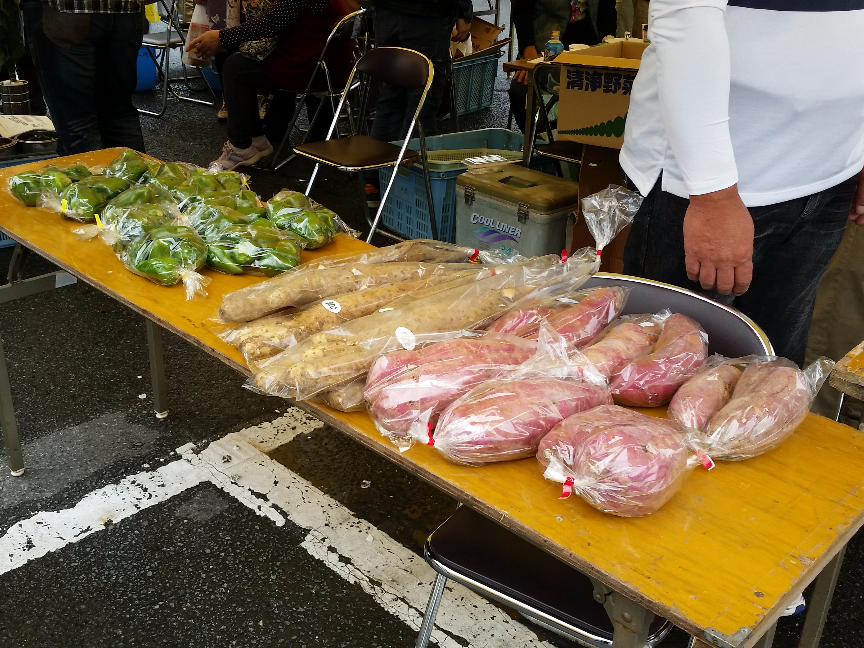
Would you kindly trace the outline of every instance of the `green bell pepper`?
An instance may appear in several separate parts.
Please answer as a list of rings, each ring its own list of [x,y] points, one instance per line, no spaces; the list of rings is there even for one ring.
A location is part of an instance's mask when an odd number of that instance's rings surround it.
[[[207,245],[190,227],[175,225],[163,225],[152,230],[144,236],[133,241],[126,250],[123,256],[124,264],[131,270],[157,283],[168,286],[173,285],[180,281],[185,272],[197,270],[204,265],[207,257]]]
[[[130,148],[124,151],[107,166],[103,175],[110,177],[121,178],[130,183],[136,182],[151,168],[147,161],[138,153]]]
[[[10,193],[27,206],[33,207],[38,205],[42,189],[41,178],[41,174],[36,171],[25,171],[14,176],[10,179],[9,186]]]

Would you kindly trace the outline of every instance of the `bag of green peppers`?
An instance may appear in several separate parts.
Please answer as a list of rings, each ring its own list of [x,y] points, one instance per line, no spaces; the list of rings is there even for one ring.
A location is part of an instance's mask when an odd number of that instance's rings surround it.
[[[236,225],[247,225],[260,218],[254,214],[244,214],[229,207],[219,205],[197,204],[187,213],[187,218],[190,225],[204,240],[208,242],[217,238],[219,234],[229,227]]]
[[[271,219],[277,227],[294,233],[306,242],[306,247],[310,249],[317,249],[329,242],[339,231],[338,219],[332,211],[322,208],[315,210],[301,210],[291,213],[286,213],[277,220]]]
[[[103,174],[109,177],[121,178],[130,183],[135,183],[146,173],[152,169],[159,167],[161,163],[157,161],[148,161],[135,151],[130,149],[126,149],[105,168]]]
[[[216,172],[214,176],[223,189],[227,191],[233,195],[238,193],[245,188],[248,188],[248,177],[235,171],[230,170]]]
[[[267,276],[273,276],[294,268],[299,262],[299,257],[302,244],[294,235],[266,226],[252,224],[232,226],[223,231],[218,237],[208,243],[207,265],[226,274],[239,274],[250,271],[258,272]],[[260,221],[266,223],[270,221]]]
[[[35,206],[39,205],[42,192],[47,191],[58,195],[75,181],[66,172],[55,166],[51,166],[35,171],[27,171],[13,176],[9,181],[9,192],[27,206]],[[81,167],[89,172],[83,165],[76,165]]]
[[[236,206],[233,208],[238,212],[249,215],[254,215],[260,218],[267,218],[267,207],[253,191],[246,189],[240,191],[235,197]]]
[[[54,209],[69,218],[83,222],[93,222],[108,202],[128,188],[129,184],[126,180],[117,177],[91,176],[68,186],[60,193],[59,198],[48,194],[43,194],[42,205]]]
[[[155,229],[173,222],[179,214],[173,204],[167,203],[138,205],[126,208],[112,208],[110,204],[103,212],[100,218],[101,222],[100,233],[104,241],[112,246],[115,253],[119,254],[135,240]]]
[[[187,163],[178,162],[162,163],[157,169],[149,171],[142,176],[140,183],[152,185],[158,185],[165,189],[173,189],[189,182],[190,173],[198,167]]]
[[[163,286],[172,286],[182,281],[185,287],[187,300],[200,296],[206,296],[205,285],[210,282],[196,271],[205,264],[207,253],[207,245],[191,227],[180,225],[166,225],[156,228],[131,243],[123,254],[123,262],[129,270]]]

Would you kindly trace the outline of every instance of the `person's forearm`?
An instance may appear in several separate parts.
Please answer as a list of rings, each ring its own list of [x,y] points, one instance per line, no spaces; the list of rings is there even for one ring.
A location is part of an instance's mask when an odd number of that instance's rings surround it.
[[[738,177],[729,130],[730,55],[724,16],[725,0],[653,0],[651,4],[651,46],[656,48],[658,71],[658,86],[661,114],[672,152],[690,195],[700,195],[731,187],[737,183]]]
[[[473,19],[473,0],[459,0],[458,17],[463,19],[467,23],[471,23]]]

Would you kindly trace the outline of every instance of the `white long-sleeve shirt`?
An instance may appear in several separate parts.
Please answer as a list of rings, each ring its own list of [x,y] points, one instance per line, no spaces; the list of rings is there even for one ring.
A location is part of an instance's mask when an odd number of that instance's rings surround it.
[[[737,184],[745,206],[770,205],[819,192],[859,173],[864,165],[864,0],[651,0],[648,34],[652,44],[646,49],[633,88],[620,160],[623,168],[642,193],[647,195],[662,172],[662,189],[682,197],[713,192]]]

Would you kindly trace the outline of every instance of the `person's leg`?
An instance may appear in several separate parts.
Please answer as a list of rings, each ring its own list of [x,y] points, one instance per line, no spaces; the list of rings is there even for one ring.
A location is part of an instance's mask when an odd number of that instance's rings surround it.
[[[24,24],[31,53],[49,113],[58,134],[57,154],[66,155],[102,149],[97,116],[96,49],[89,38],[91,14],[62,14],[39,0],[29,0],[23,4]]]
[[[648,23],[649,19],[649,4],[648,0],[634,0],[635,9],[631,34],[632,34],[634,38],[642,38],[642,25]]]
[[[528,85],[513,78],[510,82],[508,93],[511,108],[514,120],[521,131],[525,127],[526,115],[526,100],[529,87]]]
[[[141,13],[131,14],[93,14],[91,21],[91,37],[96,45],[96,81],[99,92],[97,111],[99,126],[103,147],[127,147],[143,152],[145,146],[138,113],[132,101],[137,79],[137,58],[143,35],[143,22]]]
[[[625,32],[630,32],[634,21],[635,8],[636,0],[616,0],[615,6],[617,17],[617,28],[616,35],[619,39],[624,37]]]
[[[753,281],[747,292],[732,303],[759,324],[768,336],[778,354],[800,364],[804,362],[808,332],[819,282],[842,239],[857,182],[855,177],[832,188],[809,197],[777,204],[772,206],[751,208],[755,228]]]
[[[232,55],[225,61],[223,69],[223,84],[226,107],[228,111],[227,128],[229,141],[235,148],[244,149],[251,147],[253,137],[264,135],[264,129],[260,119],[257,95],[258,89],[272,90],[275,86],[265,74],[259,62],[237,53]]]
[[[843,239],[824,275],[818,289],[807,343],[806,364],[823,355],[837,361],[864,339],[864,262],[864,226],[848,221]],[[811,410],[826,417],[834,418],[840,403],[840,393],[825,382]],[[841,422],[857,426],[861,419],[861,402],[854,399],[847,399],[841,414]]]
[[[370,133],[371,137],[384,141],[393,141],[401,139],[401,130],[407,109],[406,90],[382,83],[379,90],[379,97],[375,107],[375,114]],[[374,27],[377,47],[406,46],[402,41],[400,18],[402,14],[384,8],[376,7],[374,18]]]

